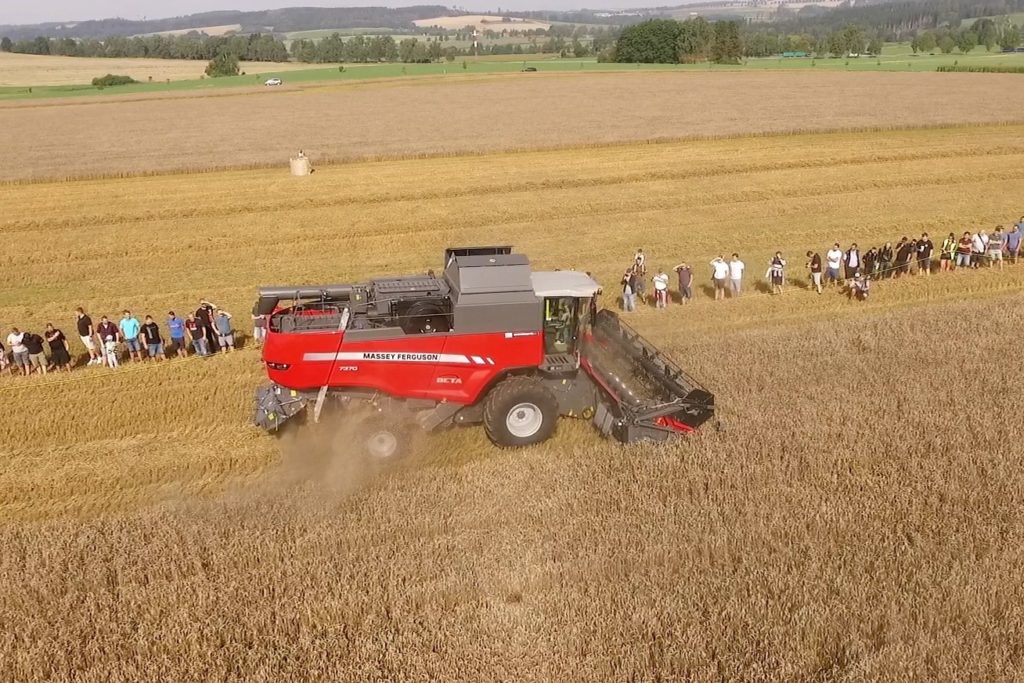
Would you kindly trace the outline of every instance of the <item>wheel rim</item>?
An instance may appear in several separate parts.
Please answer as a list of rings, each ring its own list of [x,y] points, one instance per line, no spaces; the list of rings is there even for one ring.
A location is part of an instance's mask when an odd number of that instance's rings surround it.
[[[385,430],[379,430],[371,434],[366,441],[366,449],[373,458],[386,459],[394,456],[398,449],[399,444],[398,439],[392,432]]]
[[[543,414],[539,407],[532,403],[525,402],[516,405],[508,412],[506,420],[506,427],[513,436],[519,438],[526,438],[535,435],[540,429],[543,423]]]

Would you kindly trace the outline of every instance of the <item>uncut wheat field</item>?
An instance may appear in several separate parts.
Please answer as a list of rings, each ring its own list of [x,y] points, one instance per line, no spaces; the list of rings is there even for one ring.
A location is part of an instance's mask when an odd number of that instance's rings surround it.
[[[278,169],[2,186],[0,326],[37,330],[51,320],[72,335],[75,306],[103,315],[187,312],[204,296],[245,320],[259,284],[320,283],[438,268],[446,245],[513,243],[539,267],[588,269],[606,284],[605,305],[614,306],[617,278],[639,246],[652,266],[695,265],[697,301],[630,315],[631,323],[715,391],[722,425],[668,446],[625,446],[602,441],[586,424],[563,422],[552,442],[522,451],[496,451],[477,428],[422,437],[415,456],[389,470],[369,470],[345,452],[342,427],[326,425],[277,439],[248,426],[252,394],[263,376],[251,344],[231,355],[24,379],[0,375],[0,680],[153,681],[261,680],[446,681],[707,680],[1013,680],[1024,666],[1024,433],[1020,416],[1024,265],[881,282],[867,303],[852,303],[832,289],[819,296],[803,286],[803,252],[856,241],[863,247],[927,231],[934,236],[1009,223],[1023,214],[1024,125],[995,125],[900,131],[773,136],[337,165],[298,180]],[[736,301],[713,302],[704,291],[710,257],[737,250],[748,264],[748,293]],[[766,295],[762,274],[776,249],[791,260],[790,284],[781,296]]]

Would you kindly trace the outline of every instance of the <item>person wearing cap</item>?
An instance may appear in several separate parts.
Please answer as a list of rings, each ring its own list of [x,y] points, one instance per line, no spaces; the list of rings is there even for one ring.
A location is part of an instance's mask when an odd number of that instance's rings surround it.
[[[168,312],[168,318],[166,322],[168,329],[171,343],[175,348],[176,355],[182,358],[187,357],[187,353],[186,328],[185,321],[175,315],[173,310]]]

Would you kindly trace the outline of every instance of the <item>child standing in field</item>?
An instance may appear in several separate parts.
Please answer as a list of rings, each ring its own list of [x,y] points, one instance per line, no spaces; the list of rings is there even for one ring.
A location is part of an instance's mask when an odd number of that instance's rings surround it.
[[[104,352],[107,366],[111,368],[115,368],[119,367],[119,363],[117,351],[118,342],[113,336],[108,336],[104,343]]]

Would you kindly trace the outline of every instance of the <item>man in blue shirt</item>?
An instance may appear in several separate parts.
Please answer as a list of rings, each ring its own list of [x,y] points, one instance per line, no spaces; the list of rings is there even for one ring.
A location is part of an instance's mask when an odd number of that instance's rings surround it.
[[[1024,236],[1024,216],[1022,216],[1020,222],[1014,226],[1005,236],[1005,242],[1008,259],[1011,263],[1016,263],[1017,258],[1021,247],[1022,239]]]
[[[167,324],[171,341],[175,348],[178,356],[183,358],[187,356],[186,335],[185,321],[175,315],[174,311],[169,311],[168,315]]]
[[[130,310],[124,310],[122,319],[119,324],[120,331],[129,352],[129,359],[134,359],[141,362],[141,357],[139,335],[141,330],[141,326],[138,320],[132,316]]]

